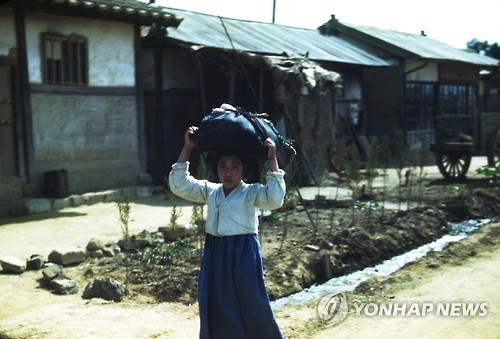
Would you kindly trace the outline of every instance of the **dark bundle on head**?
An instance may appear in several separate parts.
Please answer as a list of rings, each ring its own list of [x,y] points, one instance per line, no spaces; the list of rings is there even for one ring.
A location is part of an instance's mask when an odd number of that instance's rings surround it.
[[[218,153],[225,152],[234,152],[242,154],[248,158],[255,159],[256,162],[267,160],[267,150],[264,146],[264,142],[266,138],[270,138],[275,141],[278,161],[281,167],[284,167],[287,155],[284,151],[284,145],[283,138],[279,135],[270,122],[255,115],[240,107],[236,108],[226,104],[222,104],[221,108],[217,108],[203,118],[196,133],[192,137],[198,148],[202,151]]]

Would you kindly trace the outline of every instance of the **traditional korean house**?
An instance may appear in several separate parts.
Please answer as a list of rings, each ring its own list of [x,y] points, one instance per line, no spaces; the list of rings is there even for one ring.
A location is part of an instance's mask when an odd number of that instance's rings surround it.
[[[0,198],[5,200],[36,196],[62,197],[72,193],[100,190],[135,184],[148,178],[146,170],[143,87],[142,82],[140,35],[141,27],[156,24],[165,27],[177,27],[181,20],[174,15],[158,7],[131,0],[9,0],[0,3]]]
[[[184,19],[177,29],[157,27],[143,31],[143,60],[148,156],[148,169],[156,182],[161,183],[168,168],[176,159],[182,144],[182,135],[188,126],[198,124],[204,115],[225,102],[258,113],[268,113],[272,121],[285,136],[295,140],[305,179],[312,179],[319,159],[333,150],[336,137],[337,111],[348,117],[352,107],[362,101],[362,69],[392,67],[392,63],[366,51],[362,48],[336,37],[325,36],[314,30],[250,21],[239,20],[169,8],[165,9]]]
[[[395,67],[370,69],[363,78],[363,97],[361,104],[363,113],[360,117],[360,129],[364,135],[393,135],[396,130],[404,131],[408,147],[421,147],[435,142],[436,130],[443,116],[453,116],[452,123],[469,127],[471,135],[476,111],[484,113],[486,97],[493,95],[485,92],[486,87],[481,85],[481,71],[498,69],[500,61],[490,57],[451,47],[426,35],[423,31],[419,34],[409,34],[380,28],[340,23],[332,14],[332,19],[319,28],[321,34],[345,40],[357,45],[387,61],[392,63]]]

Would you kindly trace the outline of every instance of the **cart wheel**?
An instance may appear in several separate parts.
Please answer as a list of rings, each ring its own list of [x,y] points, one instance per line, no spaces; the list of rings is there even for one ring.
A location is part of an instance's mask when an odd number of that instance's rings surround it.
[[[492,139],[491,149],[488,153],[488,165],[497,167],[500,166],[500,129]]]
[[[471,155],[463,154],[447,154],[435,153],[438,168],[440,172],[445,178],[450,179],[460,179],[464,178],[469,168],[471,160]]]

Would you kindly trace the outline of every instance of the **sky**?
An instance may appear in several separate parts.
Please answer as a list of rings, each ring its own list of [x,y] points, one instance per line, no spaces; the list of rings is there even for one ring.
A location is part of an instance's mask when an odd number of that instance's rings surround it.
[[[313,29],[330,20],[332,14],[342,23],[369,26],[416,34],[424,31],[427,36],[457,48],[466,48],[466,43],[475,38],[492,44],[496,42],[500,44],[500,0],[420,0],[416,1],[400,0],[251,0],[244,1],[235,0],[155,0],[156,4],[162,6],[193,11],[225,17],[255,21],[272,22],[273,2],[276,2],[275,19],[276,24]]]

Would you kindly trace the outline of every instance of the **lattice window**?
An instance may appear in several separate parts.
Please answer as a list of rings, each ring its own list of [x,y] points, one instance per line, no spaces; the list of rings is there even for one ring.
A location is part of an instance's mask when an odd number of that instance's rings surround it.
[[[441,84],[439,88],[439,106],[440,114],[447,115],[472,115],[477,106],[477,95],[475,86],[469,85]]]
[[[54,85],[66,85],[83,86],[88,85],[88,42],[86,38],[74,35],[65,36],[50,34],[42,34],[42,41],[44,73],[44,83]]]
[[[496,112],[496,113],[500,112],[500,88],[495,87],[491,87],[490,89],[489,87],[486,97],[486,108],[487,112]]]

